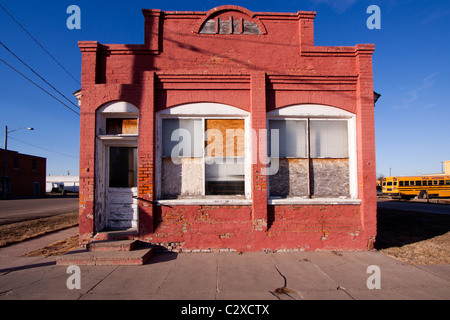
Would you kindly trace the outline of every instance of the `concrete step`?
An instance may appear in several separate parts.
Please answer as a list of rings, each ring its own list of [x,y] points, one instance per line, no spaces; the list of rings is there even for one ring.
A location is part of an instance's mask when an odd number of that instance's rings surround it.
[[[57,265],[75,265],[79,266],[86,265],[95,265],[99,266],[116,265],[144,265],[153,253],[153,248],[145,247],[138,247],[131,251],[89,251],[84,248],[77,249],[56,258]]]
[[[94,241],[87,244],[87,250],[92,252],[95,251],[130,251],[134,250],[137,245],[138,241],[136,240],[120,240],[110,241],[104,240],[102,241]]]

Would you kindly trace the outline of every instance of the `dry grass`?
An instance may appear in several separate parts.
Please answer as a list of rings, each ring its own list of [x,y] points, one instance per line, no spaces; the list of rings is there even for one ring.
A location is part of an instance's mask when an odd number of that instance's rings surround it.
[[[0,247],[9,245],[41,236],[52,232],[69,228],[78,225],[78,212],[74,212],[55,216],[20,222],[3,225],[0,226]]]
[[[415,265],[425,265],[450,264],[450,215],[403,211],[399,210],[382,209],[378,208],[378,223],[377,240],[375,244],[376,249],[387,255],[391,256],[407,263]]]
[[[446,264],[450,264],[450,232],[447,232],[446,234],[429,239],[409,244],[399,247],[393,247],[380,250],[383,253],[413,265],[427,265]]]
[[[53,256],[57,256],[62,255],[74,249],[79,247],[79,239],[78,234],[67,239],[64,239],[53,243],[45,247],[29,252],[23,256],[28,257],[45,256],[43,257]]]

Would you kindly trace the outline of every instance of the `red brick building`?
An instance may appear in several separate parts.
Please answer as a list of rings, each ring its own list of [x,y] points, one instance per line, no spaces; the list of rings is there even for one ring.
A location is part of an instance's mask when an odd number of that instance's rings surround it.
[[[46,158],[30,155],[18,153],[17,151],[7,150],[6,193],[6,198],[24,197],[45,196],[46,180]],[[0,168],[1,172],[0,177],[0,200],[3,196],[3,177],[5,149],[0,149]]]
[[[374,105],[372,66],[373,44],[359,44],[353,47],[326,47],[314,45],[314,12],[282,13],[258,13],[236,6],[221,6],[206,12],[165,12],[158,10],[143,10],[145,21],[145,44],[103,44],[93,41],[79,41],[82,57],[81,122],[80,177],[80,243],[112,236],[102,231],[123,230],[114,236],[139,239],[177,250],[226,250],[247,251],[276,250],[344,250],[365,249],[372,246],[376,235],[376,219]]]

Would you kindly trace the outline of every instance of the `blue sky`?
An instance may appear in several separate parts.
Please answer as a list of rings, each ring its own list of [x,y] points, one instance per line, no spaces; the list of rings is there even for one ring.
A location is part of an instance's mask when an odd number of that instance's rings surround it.
[[[0,4],[68,70],[79,82],[81,69],[81,55],[77,44],[78,40],[96,40],[102,43],[143,43],[144,23],[141,8],[185,11],[206,11],[217,6],[227,4],[240,5],[252,11],[285,12],[316,11],[315,28],[315,45],[353,46],[358,43],[374,43],[376,48],[373,58],[374,80],[374,90],[382,95],[375,107],[377,174],[390,175],[415,175],[419,173],[437,173],[441,171],[441,161],[450,160],[450,108],[447,95],[450,90],[450,2],[446,0],[434,1],[404,0],[382,1],[345,0],[339,1],[328,0],[228,1],[165,1],[139,0],[121,1],[115,0],[27,1],[0,0]],[[47,158],[47,173],[53,175],[78,174],[79,136],[79,117],[74,113],[30,83],[0,61],[0,145],[3,149],[4,129],[6,124],[10,130],[29,126],[34,127],[35,131],[19,130],[9,134],[8,149]],[[61,68],[0,8],[0,41],[67,97],[76,104],[73,94],[81,86]],[[39,79],[2,47],[0,47],[0,58],[8,63],[73,108],[70,104]],[[81,30],[69,30],[65,25],[70,15],[66,13],[67,7],[74,4],[81,8]],[[365,24],[370,15],[366,13],[367,7],[373,4],[381,8],[381,29],[369,30]]]

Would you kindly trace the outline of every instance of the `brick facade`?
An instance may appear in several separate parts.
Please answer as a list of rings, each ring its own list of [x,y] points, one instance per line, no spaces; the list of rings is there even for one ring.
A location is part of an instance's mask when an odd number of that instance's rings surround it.
[[[7,154],[7,177],[9,177],[10,188],[10,192],[7,193],[7,198],[24,197],[45,196],[46,182],[46,158],[23,154],[8,149]],[[4,156],[5,150],[0,148],[0,164],[1,176],[3,175],[4,165]],[[4,196],[0,191],[0,197]]]
[[[314,12],[282,13],[255,13],[236,6],[222,6],[206,12],[164,12],[157,10],[143,10],[145,21],[145,41],[143,45],[103,44],[93,41],[81,41],[82,67],[80,159],[80,242],[85,243],[102,236],[96,229],[96,202],[100,201],[102,190],[96,190],[99,166],[103,165],[96,157],[99,140],[96,124],[98,108],[112,101],[123,101],[139,108],[138,167],[138,226],[136,231],[127,237],[140,239],[178,250],[226,250],[247,251],[276,250],[348,250],[365,249],[372,246],[376,235],[375,148],[372,62],[373,44],[361,44],[351,47],[326,47],[314,45]],[[205,102],[232,106],[249,114],[249,128],[257,133],[257,143],[252,143],[249,155],[252,159],[247,181],[251,186],[251,194],[244,202],[208,203],[208,197],[203,197],[201,202],[160,202],[158,187],[161,169],[158,165],[157,114],[173,107]],[[354,179],[350,183],[351,195],[346,199],[316,198],[272,199],[267,191],[270,178],[266,174],[266,164],[261,161],[259,154],[267,154],[265,132],[270,114],[284,110],[287,106],[326,106],[352,116],[354,123],[354,156],[349,160],[354,169]]]

